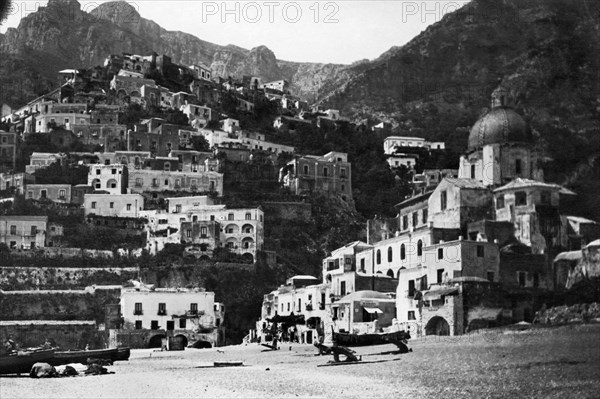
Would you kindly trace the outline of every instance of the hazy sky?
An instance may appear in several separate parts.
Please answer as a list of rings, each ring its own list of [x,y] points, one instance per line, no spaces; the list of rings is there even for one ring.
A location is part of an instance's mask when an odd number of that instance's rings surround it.
[[[222,45],[233,44],[249,49],[261,45],[269,47],[279,59],[295,61],[335,63],[350,63],[364,58],[373,59],[393,46],[405,44],[429,25],[440,20],[445,14],[459,8],[469,1],[424,1],[364,0],[325,1],[307,0],[285,1],[262,1],[136,0],[128,2],[145,18],[153,20],[167,30],[177,30],[192,34],[204,40]],[[0,32],[4,33],[7,27],[16,27],[22,17],[45,5],[48,1],[33,1],[13,0],[13,7],[9,16],[0,28]],[[104,1],[80,1],[83,9],[89,12]]]

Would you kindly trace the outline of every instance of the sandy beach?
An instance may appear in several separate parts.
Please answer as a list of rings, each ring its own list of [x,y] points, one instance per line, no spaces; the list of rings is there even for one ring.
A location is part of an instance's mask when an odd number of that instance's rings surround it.
[[[4,376],[0,378],[0,398],[15,398],[235,398],[295,397],[328,398],[466,398],[597,398],[600,391],[600,325],[581,325],[546,329],[535,329],[522,332],[494,331],[458,337],[429,337],[410,340],[409,345],[414,352],[401,355],[384,353],[396,349],[391,345],[355,348],[358,355],[362,355],[363,364],[318,367],[331,361],[331,356],[315,356],[317,350],[309,345],[283,344],[279,351],[268,351],[260,345],[252,344],[200,350],[188,349],[182,352],[156,352],[152,350],[134,350],[129,361],[107,367],[116,374],[108,375],[35,380],[25,376]],[[213,361],[244,361],[244,367],[213,368]]]

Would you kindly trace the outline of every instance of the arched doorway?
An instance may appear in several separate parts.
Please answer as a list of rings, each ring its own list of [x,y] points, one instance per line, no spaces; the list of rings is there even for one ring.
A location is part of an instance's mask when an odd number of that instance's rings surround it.
[[[425,328],[426,335],[440,335],[445,336],[450,335],[450,327],[448,323],[443,317],[436,316],[430,319]]]
[[[159,334],[160,335],[155,335],[151,337],[148,343],[148,348],[161,348],[162,346],[162,339],[167,337],[165,335]]]
[[[186,336],[181,334],[179,334],[174,337],[173,344],[172,346],[177,350],[181,350],[185,349],[188,345],[188,340]]]
[[[198,349],[202,349],[206,348],[207,349],[212,348],[212,346],[210,342],[201,340],[199,340],[195,342],[192,345],[192,347]]]

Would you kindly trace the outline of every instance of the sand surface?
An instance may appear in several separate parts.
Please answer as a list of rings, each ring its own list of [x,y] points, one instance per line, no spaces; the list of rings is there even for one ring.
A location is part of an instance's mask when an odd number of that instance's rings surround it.
[[[331,356],[315,356],[316,349],[310,345],[284,344],[279,351],[265,351],[264,347],[254,344],[208,349],[188,349],[182,352],[155,352],[149,349],[133,350],[129,361],[107,367],[116,374],[39,380],[26,377],[0,376],[0,398],[273,398],[321,397],[326,398],[542,398],[600,398],[600,324],[532,330],[518,333],[496,331],[460,337],[431,337],[410,340],[409,345],[414,352],[402,355],[384,354],[396,348],[391,345],[354,348],[365,364],[319,367],[331,360]],[[213,368],[213,361],[239,361],[244,361],[245,367]]]

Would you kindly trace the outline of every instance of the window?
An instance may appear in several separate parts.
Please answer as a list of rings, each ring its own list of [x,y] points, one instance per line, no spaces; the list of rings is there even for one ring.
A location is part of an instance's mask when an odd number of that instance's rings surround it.
[[[308,175],[309,173],[309,169],[308,165],[304,165],[303,170],[305,175]]]
[[[155,330],[159,329],[159,325],[157,320],[152,320],[151,323],[151,329]]]
[[[526,192],[521,192],[516,192],[515,195],[515,205],[518,206],[523,206],[527,205],[527,196]]]
[[[228,216],[228,220],[234,220],[234,215],[233,213],[229,213]]]
[[[437,272],[437,284],[442,283],[444,273],[444,269],[438,269]]]
[[[10,234],[12,235],[16,235],[17,233],[17,226],[15,225],[11,225],[10,230]]]
[[[134,315],[142,315],[143,313],[142,307],[142,303],[135,303],[134,311]]]
[[[169,180],[167,179],[164,180],[164,185],[167,186],[169,185]]]
[[[290,304],[288,301],[287,306],[287,311],[290,311]]]
[[[423,209],[422,218],[423,225],[424,224],[426,224],[428,219],[428,209]]]
[[[64,199],[66,196],[66,190],[62,189],[60,190],[59,191],[59,198]]]
[[[166,315],[166,303],[159,303],[158,306],[158,315]]]
[[[345,168],[341,168],[340,173],[340,177],[342,178],[346,178],[346,170]]]
[[[522,171],[522,161],[520,159],[516,159],[515,162],[515,174],[517,175],[521,175]]]
[[[406,215],[404,215],[402,219],[402,229],[404,230],[408,229],[408,216]]]
[[[192,230],[186,230],[186,236],[187,238],[191,238],[192,236]]]
[[[444,255],[444,251],[443,248],[438,248],[438,254],[437,259],[440,260],[438,259],[443,259]]]
[[[323,176],[326,177],[328,176],[328,169],[329,168],[325,167],[323,169]]]
[[[393,252],[391,247],[389,247],[388,250],[388,262],[392,262],[393,258]]]
[[[117,171],[116,168],[112,168],[111,170],[111,174],[115,175]]]
[[[517,271],[518,277],[518,283],[519,287],[525,287],[526,283],[526,272],[520,271],[518,273]]]
[[[136,320],[135,323],[135,329],[142,329],[142,321],[140,320]]]
[[[31,236],[35,236],[37,233],[37,226],[31,226]]]
[[[491,282],[494,282],[494,272],[487,272],[487,280]]]
[[[129,211],[131,211],[132,204],[127,204],[126,206],[126,210]]]
[[[441,209],[442,211],[446,210],[447,206],[447,192],[446,190],[442,190],[440,194],[440,201]]]
[[[381,252],[378,248],[376,255],[376,261],[378,265],[381,264]]]
[[[505,207],[504,196],[505,195],[499,195],[496,199],[496,209],[501,209]]]
[[[94,209],[96,209],[96,202],[92,202],[91,204],[91,208]]]
[[[533,286],[534,288],[538,288],[539,286],[540,278],[540,274],[537,272],[536,271],[533,275]]]
[[[471,167],[471,179],[475,179],[475,177],[476,165],[472,164]]]
[[[551,203],[551,195],[549,191],[542,191],[540,195],[540,200],[541,204],[546,205],[550,205]]]
[[[340,295],[342,296],[346,295],[346,283],[345,281],[341,281],[340,286]]]
[[[201,227],[200,232],[201,238],[206,238],[207,236],[207,227],[203,227],[205,226]]]
[[[484,246],[482,245],[477,245],[476,247],[476,251],[477,257],[484,257]]]
[[[363,257],[360,261],[360,267],[362,272],[365,272],[365,260]]]
[[[179,318],[179,328],[181,329],[185,329],[186,327],[186,320],[185,318],[181,318],[180,320]]]
[[[415,280],[409,280],[408,283],[408,297],[413,297],[415,292]]]
[[[27,197],[31,199],[32,197],[33,199],[33,191],[28,191]],[[8,184],[6,185],[8,186]],[[6,188],[8,189],[8,187]]]
[[[401,244],[400,251],[400,256],[401,260],[404,260],[406,257],[406,248],[405,244]]]
[[[423,248],[423,244],[422,240],[418,240],[417,247],[417,256],[422,256]]]
[[[418,224],[418,214],[417,212],[413,212],[412,217],[412,223],[414,229]]]
[[[251,213],[246,213],[245,216],[245,220],[251,220]]]
[[[113,209],[114,207],[114,202],[110,202],[109,204],[109,208]]]
[[[408,320],[416,320],[415,313],[415,311],[408,311]]]
[[[96,169],[96,175],[100,175],[101,174],[101,170],[100,169]]]

